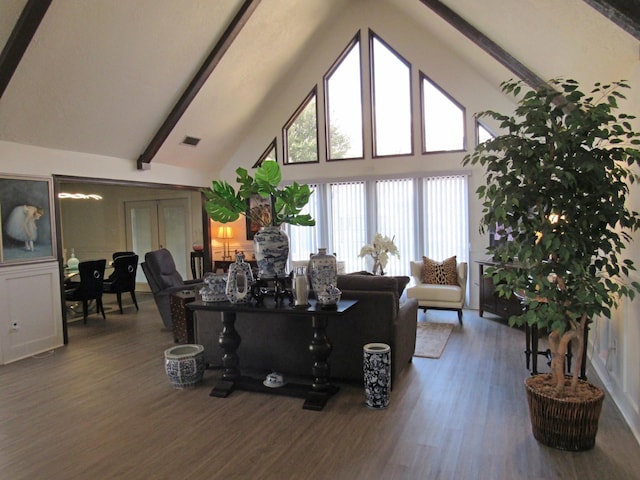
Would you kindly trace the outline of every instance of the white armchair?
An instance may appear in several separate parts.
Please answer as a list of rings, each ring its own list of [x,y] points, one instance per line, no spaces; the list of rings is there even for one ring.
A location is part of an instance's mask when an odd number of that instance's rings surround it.
[[[462,310],[466,296],[466,286],[467,282],[468,266],[466,262],[461,262],[457,264],[457,277],[458,285],[450,285],[428,284],[421,282],[423,262],[411,261],[410,264],[414,284],[406,290],[408,298],[417,298],[420,306],[426,313],[426,309],[453,310],[457,311],[460,325],[462,325]]]

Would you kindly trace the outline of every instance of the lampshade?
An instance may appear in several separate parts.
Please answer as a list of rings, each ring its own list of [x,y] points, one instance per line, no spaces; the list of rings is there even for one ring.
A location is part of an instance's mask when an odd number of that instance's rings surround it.
[[[233,237],[233,231],[231,227],[229,226],[220,226],[218,227],[217,238],[226,239],[228,239]]]

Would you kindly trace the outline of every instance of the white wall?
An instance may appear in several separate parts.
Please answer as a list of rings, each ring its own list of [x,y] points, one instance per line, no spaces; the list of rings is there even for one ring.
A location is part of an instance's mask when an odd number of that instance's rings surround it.
[[[155,183],[174,185],[197,186],[204,186],[208,184],[208,176],[203,176],[203,172],[160,164],[152,164],[150,170],[137,170],[135,160],[115,158],[76,152],[64,151],[3,141],[0,141],[0,173],[49,176],[54,175],[72,175],[93,178]]]

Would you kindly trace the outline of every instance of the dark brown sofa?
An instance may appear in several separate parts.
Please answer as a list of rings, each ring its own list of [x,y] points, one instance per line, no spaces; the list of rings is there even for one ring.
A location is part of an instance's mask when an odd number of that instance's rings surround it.
[[[411,361],[415,348],[418,301],[414,299],[402,298],[402,293],[410,277],[397,277],[354,275],[338,276],[338,287],[342,290],[344,299],[355,299],[360,302],[353,310],[340,317],[330,318],[326,332],[334,348],[329,359],[332,379],[363,382],[363,345],[373,342],[382,342],[391,346],[392,360],[392,381],[397,380],[400,373]],[[263,374],[275,370],[292,376],[310,376],[312,364],[309,348],[312,332],[309,318],[271,315],[262,319],[256,315],[237,314],[236,329],[242,338],[238,352],[241,369]],[[221,350],[217,342],[221,328],[220,315],[215,312],[195,311],[197,343],[204,344],[207,362],[220,364]]]

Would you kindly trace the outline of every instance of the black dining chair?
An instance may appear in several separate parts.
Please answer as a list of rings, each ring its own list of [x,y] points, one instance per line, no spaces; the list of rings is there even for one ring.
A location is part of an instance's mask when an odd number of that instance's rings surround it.
[[[103,318],[106,319],[105,312],[102,301],[104,275],[106,264],[105,259],[80,262],[78,266],[80,281],[68,284],[73,287],[65,290],[65,299],[68,301],[81,301],[83,306],[84,323],[87,324],[88,308],[89,300],[95,300],[96,304],[96,312],[102,313]]]
[[[114,260],[118,257],[120,256],[133,255],[136,253],[132,251],[117,251],[119,252],[114,252],[112,255],[112,260]]]
[[[136,309],[139,310],[135,293],[137,268],[139,258],[137,254],[125,254],[117,256],[114,255],[113,266],[113,272],[108,279],[104,281],[103,288],[103,293],[116,294],[120,313],[123,314],[122,299],[122,293],[129,292]]]

